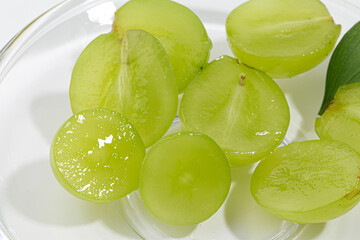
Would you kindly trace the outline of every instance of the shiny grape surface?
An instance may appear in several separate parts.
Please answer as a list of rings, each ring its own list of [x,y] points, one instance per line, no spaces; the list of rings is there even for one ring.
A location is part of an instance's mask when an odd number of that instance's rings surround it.
[[[328,139],[340,141],[348,144],[360,153],[360,83],[353,83],[355,84],[344,85],[340,87],[335,96],[334,100],[330,103],[326,109],[324,114],[320,117],[316,119],[315,128],[316,132],[321,139]]]
[[[326,7],[319,0],[251,0],[242,4],[232,11],[228,17],[226,24],[227,35],[229,44],[234,54],[241,62],[255,68],[263,71],[275,78],[286,78],[294,76],[307,71],[314,67],[324,60],[332,51],[340,34],[341,26],[335,24]]]
[[[315,223],[328,221],[344,214],[355,206],[360,200],[359,192],[360,183],[359,179],[360,155],[349,146],[341,142],[325,140],[311,140],[309,141],[292,143],[284,147],[278,148],[257,166],[251,180],[251,192],[255,200],[263,207],[271,213],[283,219],[294,222],[301,223]]]
[[[138,188],[140,169],[143,160],[145,156],[145,147],[139,135],[134,127],[127,119],[117,112],[105,109],[89,109],[72,116],[63,124],[54,137],[51,148],[50,161],[53,172],[60,184],[69,192],[80,199],[98,202],[103,202],[117,200]]]

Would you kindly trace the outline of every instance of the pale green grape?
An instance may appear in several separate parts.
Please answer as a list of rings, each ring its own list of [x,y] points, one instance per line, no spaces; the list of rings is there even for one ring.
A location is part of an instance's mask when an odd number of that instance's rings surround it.
[[[143,30],[130,30],[124,34],[122,39],[118,40],[114,32],[99,36],[88,45],[80,56],[74,68],[70,86],[70,100],[72,109],[74,113],[87,109],[96,108],[106,108],[119,112],[131,121],[138,131],[147,147],[151,145],[161,138],[169,128],[176,114],[178,97],[174,72],[165,51],[157,39]]]
[[[335,141],[315,140],[297,143],[292,143],[284,147],[278,148],[257,166],[251,180],[251,192],[255,200],[263,207],[271,213],[279,217],[289,221],[301,223],[315,223],[328,221],[344,214],[354,207],[359,201],[360,184],[359,180],[360,166],[360,155],[349,146],[343,143]]]
[[[340,25],[336,25],[325,6],[318,0],[252,0],[246,2],[235,9],[229,15],[226,23],[226,27],[229,44],[235,56],[242,62],[250,66],[263,71],[276,78],[284,78],[294,76],[304,72],[314,67],[324,60],[330,53],[334,47],[341,30]]]
[[[145,147],[138,133],[131,123],[119,113],[110,110],[102,109],[89,109],[72,116],[63,124],[54,137],[51,148],[50,158],[51,166],[55,176],[61,185],[69,192],[78,198],[90,201],[101,202],[116,200],[128,194],[138,188],[138,180],[140,172],[140,168],[145,155]]]
[[[226,154],[232,167],[237,167],[253,163],[261,159],[268,154],[282,142],[288,127],[290,118],[288,104],[281,90],[273,80],[267,75],[260,71],[250,68],[243,64],[239,64],[236,59],[226,56],[224,56],[210,63],[192,82],[185,91],[182,100],[180,110],[180,118],[182,127],[187,130],[204,133],[208,135],[217,142]]]
[[[212,45],[205,29],[199,18],[189,9],[184,6],[169,0],[131,0],[116,11],[113,27],[119,38],[129,29],[142,29],[157,37],[164,47],[169,57],[175,72],[179,92],[182,92],[188,84],[207,63]]]
[[[316,132],[321,139],[329,139],[341,141],[353,147],[356,151],[360,152],[360,83],[355,83],[340,87],[336,94],[334,99],[327,107],[324,114],[320,117],[316,119],[315,128]]]
[[[220,148],[212,139],[205,135],[193,133],[184,132],[172,134],[166,137],[161,140],[152,147],[147,154],[141,169],[140,180],[139,186],[141,197],[147,209],[158,219],[166,223],[176,225],[187,225],[199,223],[207,219],[215,213],[223,203],[229,191],[231,180],[230,168],[226,157]]]

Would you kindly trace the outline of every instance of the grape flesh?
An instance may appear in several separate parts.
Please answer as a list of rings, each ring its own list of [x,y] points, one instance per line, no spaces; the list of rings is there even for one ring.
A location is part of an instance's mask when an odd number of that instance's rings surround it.
[[[189,9],[182,5],[169,0],[132,0],[125,4],[116,11],[113,27],[119,38],[129,29],[142,29],[157,37],[165,49],[169,57],[175,72],[178,90],[182,92],[188,84],[207,63],[210,55],[210,51],[212,44],[202,23],[198,17]]]
[[[56,178],[63,187],[69,192],[80,199],[97,202],[104,202],[116,200],[130,193],[138,188],[138,180],[140,172],[140,168],[145,155],[145,147],[138,133],[131,123],[119,113],[110,110],[102,109],[89,109],[74,115],[67,120],[58,131],[55,136],[52,143],[50,157],[50,161],[53,172]]]
[[[163,136],[169,128],[176,114],[178,97],[174,72],[165,51],[157,39],[143,30],[130,30],[124,34],[122,39],[118,40],[114,32],[101,35],[91,42],[82,53],[77,61],[72,74],[70,89],[70,100],[72,109],[74,113],[93,108],[107,108],[121,113],[135,126],[142,138],[147,148]]]
[[[232,167],[237,167],[247,165],[255,162],[263,158],[278,146],[283,140],[289,124],[290,116],[287,102],[281,90],[273,80],[267,75],[260,71],[250,68],[243,64],[239,64],[236,59],[226,56],[224,56],[210,63],[192,82],[185,91],[182,100],[180,110],[180,118],[183,129],[190,131],[199,132],[206,134],[215,140],[225,152]]]
[[[324,60],[331,52],[335,45],[341,29],[340,25],[336,25],[325,6],[319,0],[253,0],[248,1],[234,9],[228,17],[226,24],[227,35],[230,46],[235,56],[242,62],[250,66],[263,71],[275,78],[285,78],[294,76],[307,71],[314,67]]]
[[[322,139],[328,139],[340,141],[346,143],[352,147],[357,151],[360,152],[360,83],[355,83],[346,85],[340,87],[335,96],[334,100],[330,103],[326,109],[324,114],[320,117],[316,119],[315,128],[317,135]]]
[[[142,200],[150,213],[160,220],[168,224],[177,225],[189,225],[199,223],[209,218],[220,208],[229,192],[231,180],[231,174],[229,165],[225,155],[218,145],[210,138],[206,135],[186,132],[171,134],[158,142],[148,151],[141,170],[139,187]]]
[[[343,143],[335,141],[317,140],[292,143],[286,146],[277,149],[265,159],[259,163],[251,179],[251,192],[257,203],[273,214],[286,220],[299,223],[315,223],[328,221],[344,214],[354,207],[360,200],[360,183],[359,179],[360,155],[349,146]]]

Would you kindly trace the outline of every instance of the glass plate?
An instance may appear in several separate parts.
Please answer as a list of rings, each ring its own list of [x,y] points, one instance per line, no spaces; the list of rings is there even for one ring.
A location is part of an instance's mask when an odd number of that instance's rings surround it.
[[[117,203],[98,204],[81,201],[68,194],[56,181],[52,174],[48,161],[49,149],[52,138],[59,126],[72,114],[69,103],[68,90],[72,69],[77,58],[85,46],[99,34],[110,31],[114,11],[126,1],[84,0],[82,1],[65,1],[42,15],[23,30],[0,52],[0,239],[69,239],[137,239],[141,236],[153,239],[280,239],[297,238],[303,227],[296,224],[286,223],[269,215],[254,203],[248,192],[248,182],[251,175],[251,167],[233,169],[233,183],[229,197],[226,203],[214,217],[200,225],[179,228],[164,225],[146,217],[146,211],[134,211],[133,205],[142,206],[136,191]],[[315,117],[321,103],[328,59],[314,69],[290,80],[277,80],[278,83],[285,93],[291,109],[291,121],[289,131],[286,137],[289,142],[316,138],[313,128]],[[227,44],[224,24],[227,14],[244,0],[225,0],[220,3],[216,0],[204,0],[190,1],[180,0],[179,2],[194,10],[204,23],[213,42],[214,46],[211,55],[211,60],[223,54],[232,55]],[[359,219],[360,209],[356,208],[352,212],[337,220],[324,224],[307,226],[308,232],[304,232],[300,237],[323,239],[348,239],[357,235],[357,227],[355,219]],[[342,24],[342,35],[360,18],[360,10],[349,2],[338,0],[323,0],[324,4],[328,7],[336,22]],[[126,220],[139,236],[132,232],[121,216]]]

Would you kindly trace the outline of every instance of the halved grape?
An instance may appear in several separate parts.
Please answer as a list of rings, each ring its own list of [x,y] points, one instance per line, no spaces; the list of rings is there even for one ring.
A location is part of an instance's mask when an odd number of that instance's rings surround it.
[[[89,109],[74,115],[67,120],[58,131],[55,136],[52,143],[50,157],[51,166],[55,176],[61,185],[69,192],[80,199],[97,202],[102,202],[116,200],[130,193],[138,188],[138,180],[140,172],[140,168],[145,155],[145,147],[139,135],[136,130],[128,120],[119,113],[110,110],[102,109]]]
[[[278,148],[257,166],[251,180],[251,192],[255,200],[263,207],[271,213],[286,220],[301,223],[315,223],[327,221],[343,215],[355,206],[360,200],[360,169],[360,155],[349,146],[343,143],[335,141],[315,140],[303,142],[292,143],[284,147]]]
[[[319,118],[316,119],[315,128],[316,132],[321,139],[328,139],[337,140],[348,144],[360,153],[360,83],[355,83],[353,84],[345,85],[340,87],[337,92],[334,99],[327,107],[324,114]]]
[[[240,61],[250,66],[261,70],[276,78],[284,78],[294,76],[304,72],[316,66],[328,56],[334,47],[341,30],[340,25],[336,25],[325,6],[318,0],[252,0],[244,3],[231,12],[226,23],[226,27],[229,43],[234,54]]]
[[[70,96],[71,106],[74,113],[87,109],[96,108],[107,108],[121,113],[132,122],[138,131],[147,147],[151,145],[163,136],[169,128],[176,114],[178,97],[174,72],[165,51],[157,39],[143,30],[130,30],[124,34],[122,39],[118,40],[114,32],[101,35],[89,44],[80,56],[74,68],[70,86]]]
[[[268,154],[282,142],[288,127],[290,118],[288,104],[281,90],[273,80],[263,72],[250,68],[243,64],[239,64],[236,59],[226,56],[224,56],[210,63],[193,81],[188,87],[184,93],[180,109],[180,117],[181,123],[184,129],[207,134],[217,142],[225,152],[229,160],[232,167],[237,167],[250,164],[259,160]]]
[[[147,154],[141,169],[140,180],[139,186],[141,197],[147,209],[158,219],[166,223],[176,225],[187,225],[199,223],[207,219],[215,213],[223,203],[229,191],[231,180],[230,168],[225,155],[220,148],[212,139],[205,135],[192,133],[183,132],[173,134],[166,137],[161,140],[152,147]]]
[[[182,92],[188,84],[207,63],[208,61],[212,44],[202,23],[198,17],[189,9],[182,5],[169,0],[131,0],[118,9],[116,13],[113,28],[120,39],[126,31],[130,29],[142,29],[157,37],[164,47],[169,57],[175,72],[178,90]]]

